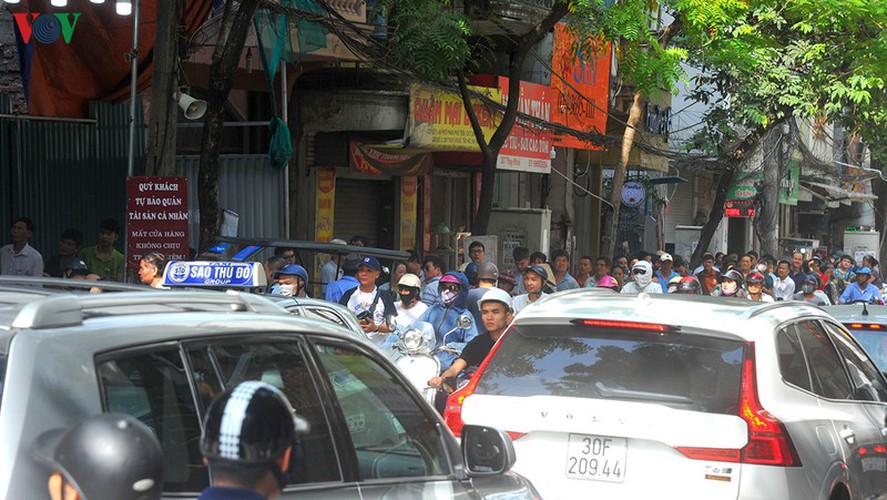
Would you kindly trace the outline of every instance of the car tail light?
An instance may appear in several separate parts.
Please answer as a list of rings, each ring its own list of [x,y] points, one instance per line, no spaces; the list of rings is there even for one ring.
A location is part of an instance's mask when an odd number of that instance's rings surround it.
[[[460,437],[462,428],[465,424],[461,417],[462,407],[465,399],[473,393],[485,369],[510,331],[510,329],[505,331],[501,338],[495,344],[485,359],[474,372],[468,383],[460,389],[454,392],[447,398],[444,413],[444,421],[456,437]]]
[[[845,323],[844,326],[852,330],[885,330],[885,326],[881,324],[865,323]]]
[[[675,447],[678,451],[692,459],[780,466],[801,466],[800,461],[789,436],[783,424],[762,407],[758,398],[756,383],[754,343],[746,343],[741,376],[741,389],[739,411],[739,416],[746,421],[748,428],[748,443],[741,449]]]
[[[677,331],[677,328],[669,325],[631,321],[613,320],[589,319],[577,319],[570,322],[573,324],[579,326],[602,328],[623,329],[646,331],[661,333],[667,333]]]

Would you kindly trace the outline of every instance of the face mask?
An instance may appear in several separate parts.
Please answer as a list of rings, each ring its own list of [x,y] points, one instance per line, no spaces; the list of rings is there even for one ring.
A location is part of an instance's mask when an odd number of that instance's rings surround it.
[[[802,285],[802,290],[804,294],[812,294],[816,289],[816,285],[806,283]]]
[[[735,294],[737,289],[737,285],[734,281],[725,280],[721,286],[723,295],[727,296],[731,296]]]
[[[279,294],[282,296],[290,297],[294,295],[294,285],[292,284],[280,284],[279,290]]]
[[[757,270],[761,273],[767,273],[767,266],[764,264],[760,264],[757,266]]]
[[[441,293],[441,299],[443,303],[447,305],[451,305],[455,300],[458,294],[454,291],[447,290],[443,290]]]
[[[635,281],[640,288],[643,288],[649,285],[652,281],[652,276],[648,274],[644,273],[634,274]]]
[[[400,293],[401,300],[404,304],[408,306],[418,298],[418,292],[410,291],[404,293]]]

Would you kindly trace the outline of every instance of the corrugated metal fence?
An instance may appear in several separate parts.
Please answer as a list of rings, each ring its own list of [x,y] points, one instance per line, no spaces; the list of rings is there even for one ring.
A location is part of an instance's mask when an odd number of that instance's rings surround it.
[[[272,168],[266,155],[221,155],[220,160],[219,185],[219,198],[221,206],[239,214],[238,236],[268,238],[284,238],[286,234],[286,206],[287,189],[285,171]],[[197,248],[199,237],[198,185],[197,180],[199,156],[176,156],[176,174],[188,177],[190,214],[190,230],[191,246]]]
[[[35,222],[35,231],[31,244],[47,257],[56,253],[60,233],[68,228],[76,228],[84,233],[84,246],[95,244],[99,220],[112,217],[123,223],[125,214],[125,184],[127,159],[129,114],[127,104],[115,105],[98,102],[93,105],[94,120],[73,121],[57,120],[42,120],[25,116],[12,118],[0,116],[0,226],[2,230],[1,243],[9,243],[8,224],[14,217],[27,216]],[[136,169],[143,172],[144,158],[143,134],[137,134],[136,154]],[[10,113],[8,97],[0,93],[0,114]],[[143,130],[142,116],[137,116],[137,126]]]

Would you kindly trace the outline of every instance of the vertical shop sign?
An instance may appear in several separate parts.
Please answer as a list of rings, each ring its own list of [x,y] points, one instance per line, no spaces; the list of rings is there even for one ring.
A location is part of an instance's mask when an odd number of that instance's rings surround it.
[[[425,175],[423,178],[423,243],[422,254],[425,255],[430,251],[431,245],[431,191],[432,175]]]
[[[129,258],[128,266],[131,271],[137,271],[141,259],[146,253],[159,252],[165,255],[168,260],[188,260],[190,256],[188,241],[189,229],[187,177],[152,176],[150,177],[131,177],[127,179],[127,247]]]
[[[334,214],[335,198],[335,168],[316,168],[317,183],[316,196],[315,229],[315,240],[319,242],[330,242],[333,237]]]
[[[497,170],[522,171],[545,174],[550,173],[551,164],[552,135],[549,128],[522,121],[519,117],[515,123],[498,156]],[[519,112],[547,122],[551,121],[551,89],[546,86],[521,81],[520,86],[520,91],[518,108]],[[498,83],[502,104],[506,106],[509,99],[508,91],[509,79],[505,77],[498,77]]]
[[[608,109],[609,79],[611,52],[609,44],[603,45],[593,60],[587,60],[574,50],[576,36],[562,24],[556,24],[554,34],[554,45],[552,59],[552,68],[553,74],[551,79],[552,97],[552,122],[585,132],[605,133]],[[569,135],[555,135],[553,145],[579,149],[598,150],[604,149],[592,143]]]
[[[417,190],[418,178],[415,176],[402,176],[401,181],[400,212],[400,242],[399,249],[404,250],[410,250],[415,248],[416,244],[417,204]]]

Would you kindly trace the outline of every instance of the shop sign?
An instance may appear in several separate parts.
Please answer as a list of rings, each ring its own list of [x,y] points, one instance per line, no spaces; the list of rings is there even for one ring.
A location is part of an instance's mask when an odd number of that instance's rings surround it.
[[[349,140],[349,165],[351,170],[372,175],[422,175],[430,171],[433,160],[432,154],[425,152],[405,152],[401,150],[387,150],[379,149],[359,140]]]
[[[755,214],[754,202],[751,200],[727,200],[725,203],[724,216],[730,218],[753,218]]]
[[[460,95],[456,92],[418,83],[410,87],[409,147],[437,151],[456,151],[481,152]],[[479,99],[472,99],[472,107],[483,130],[486,142],[490,140],[499,122],[498,114]],[[469,86],[469,89],[485,95],[494,102],[501,102],[501,97],[497,88]]]
[[[576,36],[567,29],[564,24],[556,24],[554,32],[551,85],[552,93],[552,110],[551,117],[553,122],[578,130],[605,133],[607,120],[611,50],[608,44],[604,45],[593,60],[587,60],[575,50]],[[554,145],[579,149],[594,150],[602,150],[603,146],[598,146],[570,135],[554,135]]]
[[[639,207],[644,203],[646,195],[646,191],[642,183],[634,181],[627,182],[623,185],[622,194],[622,203],[627,206],[632,207]]]
[[[322,242],[330,242],[333,237],[333,230],[335,198],[335,168],[316,168],[316,183],[315,241]]]
[[[189,229],[188,186],[187,177],[157,176],[150,177],[131,177],[127,179],[127,247],[129,258],[129,270],[136,271],[143,256],[151,252],[160,252],[169,260],[189,260]]]
[[[548,174],[551,169],[552,134],[549,128],[532,124],[518,119],[515,123],[499,154],[497,170],[521,171]],[[521,81],[520,86],[520,94],[518,108],[519,112],[547,122],[551,120],[551,89],[546,86]],[[506,105],[509,98],[508,91],[509,79],[505,77],[498,77],[498,83],[502,104]]]
[[[400,243],[399,248],[403,250],[414,249],[416,245],[417,205],[417,190],[418,178],[415,176],[403,176],[401,179],[400,208]]]
[[[735,180],[733,185],[728,192],[727,200],[753,200],[757,195],[757,189],[756,185],[763,183],[763,172],[760,171],[756,172],[746,172],[738,174],[737,180]]]
[[[165,286],[211,286],[216,287],[220,286],[244,288],[265,286],[267,282],[263,266],[258,262],[171,261],[167,266],[161,283]]]
[[[799,177],[800,165],[798,161],[790,160],[786,164],[783,173],[779,183],[779,203],[782,204],[796,206],[798,203],[798,196],[800,188],[799,183]]]

